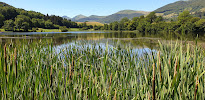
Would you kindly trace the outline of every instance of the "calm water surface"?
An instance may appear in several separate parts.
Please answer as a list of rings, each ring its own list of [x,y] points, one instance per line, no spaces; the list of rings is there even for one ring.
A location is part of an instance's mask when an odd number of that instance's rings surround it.
[[[66,48],[67,46],[71,46],[75,45],[80,44],[84,45],[88,47],[94,45],[97,47],[99,46],[105,49],[107,44],[109,48],[119,48],[117,47],[124,48],[128,48],[128,47],[135,51],[139,52],[138,53],[155,51],[159,48],[158,44],[158,40],[159,41],[163,43],[168,43],[172,41],[182,40],[180,36],[181,35],[173,34],[163,34],[153,35],[141,33],[127,32],[103,32],[99,31],[95,32],[95,31],[91,32],[87,31],[79,31],[77,32],[61,32],[63,33],[55,32],[22,32],[24,33],[16,32],[0,33],[0,44],[3,45],[6,43],[8,44],[10,43],[14,43],[17,45],[23,45],[21,44],[24,40],[24,42],[33,43],[33,42],[37,43],[41,43],[41,41],[45,41],[52,40],[55,49],[60,50]],[[190,35],[183,36],[183,41],[187,41],[192,44],[195,40],[196,36],[190,34]],[[202,36],[200,36],[199,40],[199,44],[203,47],[205,47],[204,43],[205,43]]]

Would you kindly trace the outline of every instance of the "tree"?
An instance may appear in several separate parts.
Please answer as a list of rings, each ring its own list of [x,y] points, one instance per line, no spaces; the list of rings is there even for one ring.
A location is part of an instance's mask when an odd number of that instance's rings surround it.
[[[163,21],[163,17],[161,16],[160,16],[156,18],[155,22],[158,23],[162,21]]]
[[[22,25],[22,29],[24,29],[24,31],[28,31],[29,27],[29,23],[27,22],[23,22]]]
[[[198,30],[203,31],[205,31],[205,19],[201,19],[195,23],[196,26]]]
[[[62,31],[60,32],[67,32],[68,30],[66,26],[60,26],[60,28],[58,28]]]
[[[16,28],[19,29],[19,32],[21,28],[22,29],[25,31],[28,31],[29,27],[30,29],[30,24],[31,22],[29,17],[24,15],[19,15],[15,18],[15,22],[14,23]]]
[[[150,23],[153,23],[157,17],[155,14],[155,12],[151,12],[150,14],[146,16],[146,21]]]
[[[45,22],[45,28],[50,29],[53,27],[53,23],[49,20],[48,20],[46,21]]]
[[[180,15],[179,13],[178,19],[178,23],[182,25],[184,24],[192,18],[192,16],[191,16],[189,11],[186,11],[182,12]]]
[[[118,29],[118,24],[120,24],[116,21],[114,22],[113,22],[112,26],[112,30],[113,30],[117,31]]]
[[[10,19],[11,20],[8,20],[4,21],[4,25],[3,28],[7,31],[13,31],[14,27],[14,21]]]
[[[32,27],[39,27],[40,26],[38,22],[38,19],[34,18],[33,17],[31,21],[32,23]]]
[[[24,22],[23,18],[15,18],[15,22],[14,22],[16,30],[17,29],[19,29],[19,32],[22,27],[23,22]]]
[[[4,17],[1,13],[0,16],[0,27],[4,26],[3,25],[4,19]]]
[[[5,6],[6,7],[2,7],[0,10],[0,12],[3,16],[4,14],[5,20],[14,19],[15,19],[15,18],[18,14],[15,8],[11,7],[9,7]]]

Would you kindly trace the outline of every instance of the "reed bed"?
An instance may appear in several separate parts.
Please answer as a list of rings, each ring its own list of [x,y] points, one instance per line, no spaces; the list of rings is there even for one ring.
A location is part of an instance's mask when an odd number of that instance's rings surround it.
[[[22,45],[17,47],[14,43],[8,44],[0,47],[0,99],[5,100],[9,99],[13,100],[20,99],[45,99],[43,100],[52,99],[69,99],[73,100],[78,99],[115,99],[113,100],[124,99],[143,100],[158,99],[162,100],[171,99],[177,100],[178,99],[188,100],[192,99],[199,100],[205,100],[205,69],[204,65],[205,59],[204,60],[205,55],[203,50],[196,46],[192,50],[189,45],[184,46],[180,43],[167,45],[163,45],[159,42],[160,49],[149,53],[139,54],[129,47],[125,48],[111,47],[107,44],[105,48],[98,45],[94,45],[86,46],[86,43],[76,43],[59,50],[57,54],[56,52],[55,46],[52,45],[52,42],[46,42],[44,43],[22,43]]]

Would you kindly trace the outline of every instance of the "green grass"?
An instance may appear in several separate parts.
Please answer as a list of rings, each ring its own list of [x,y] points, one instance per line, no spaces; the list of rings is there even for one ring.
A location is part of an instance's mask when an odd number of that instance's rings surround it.
[[[0,99],[75,99],[112,99],[116,100],[121,99],[144,99],[148,100],[154,97],[161,100],[168,99],[172,99],[193,100],[194,98],[204,100],[205,98],[204,92],[205,88],[205,73],[204,60],[205,56],[203,50],[196,46],[192,49],[189,45],[184,46],[180,43],[163,45],[159,43],[160,46],[159,53],[155,52],[151,54],[147,53],[140,55],[134,52],[129,46],[125,49],[121,48],[109,47],[103,48],[94,44],[89,47],[83,42],[74,44],[60,50],[56,53],[51,40],[38,43],[23,43],[18,47],[13,43],[5,46],[1,46],[0,51]]]
[[[95,26],[94,25],[100,26],[104,26],[104,24],[99,22],[86,22],[86,25],[90,26],[89,25]],[[85,23],[83,22],[77,22],[78,25],[81,24]]]
[[[40,28],[36,31],[39,32],[61,32],[61,30],[57,29],[44,29]]]
[[[80,31],[82,29],[78,28],[69,28],[69,31]]]
[[[5,32],[5,30],[4,29],[0,29],[0,32]]]

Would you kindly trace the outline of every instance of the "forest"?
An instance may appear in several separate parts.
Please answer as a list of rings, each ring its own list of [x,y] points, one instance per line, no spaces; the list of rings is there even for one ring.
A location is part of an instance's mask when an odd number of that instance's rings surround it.
[[[169,19],[171,20],[169,21],[165,21],[162,16],[156,16],[155,12],[151,12],[150,14],[145,17],[144,16],[136,17],[135,17],[131,20],[127,19],[129,18],[124,18],[120,21],[118,22],[116,21],[109,24],[105,24],[103,28],[100,28],[106,30],[119,31],[128,30],[130,31],[137,30],[140,32],[151,33],[155,34],[161,32],[169,33],[170,32],[186,33],[203,32],[205,31],[205,19],[201,19],[200,17],[195,17],[191,15],[189,11],[185,11],[181,13],[180,13],[176,20]]]
[[[7,31],[29,31],[27,30],[35,31],[39,28],[52,29],[60,29],[66,31],[66,28],[76,28],[78,27],[77,23],[74,22],[70,20],[68,20],[58,16],[52,15],[49,16],[48,14],[46,15],[42,14],[38,12],[32,11],[27,11],[23,9],[21,9],[15,8],[2,2],[0,2],[0,27],[1,27]]]

